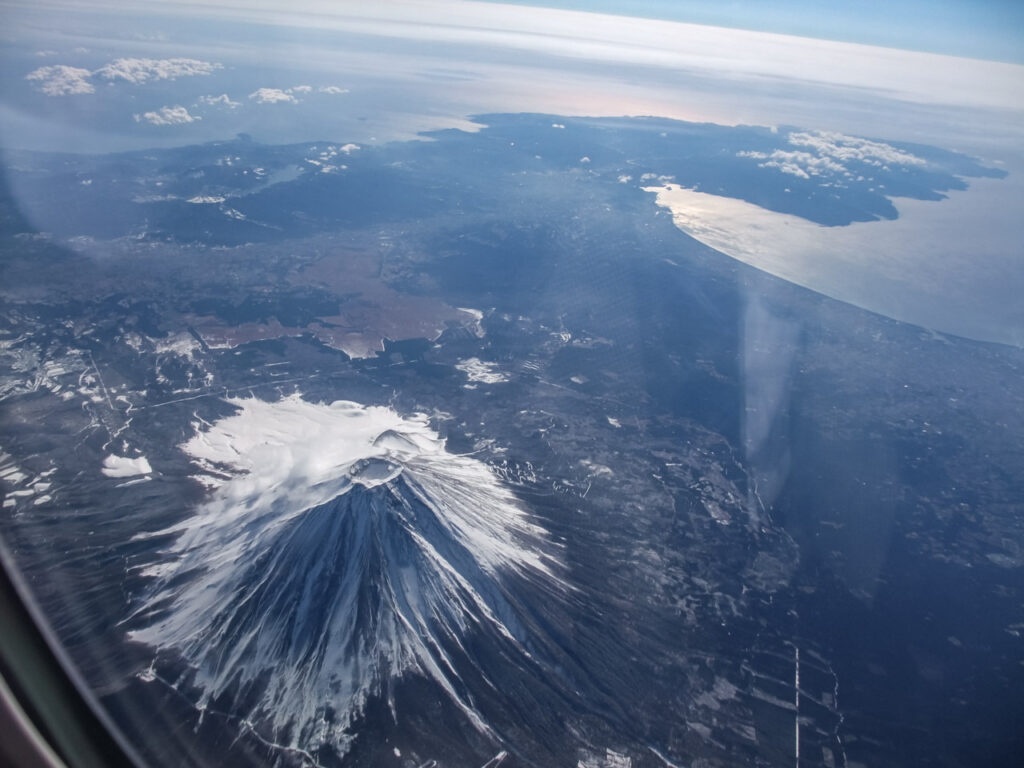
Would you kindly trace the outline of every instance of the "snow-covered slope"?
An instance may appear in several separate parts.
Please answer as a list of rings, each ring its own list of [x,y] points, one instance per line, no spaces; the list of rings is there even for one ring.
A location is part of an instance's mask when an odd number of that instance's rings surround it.
[[[404,418],[389,408],[345,402],[315,405],[295,395],[276,402],[234,398],[237,413],[214,423],[197,425],[196,434],[182,446],[202,471],[198,478],[210,488],[208,500],[180,524],[157,535],[176,534],[164,560],[148,569],[155,583],[137,617],[148,617],[132,639],[180,654],[196,671],[195,683],[204,691],[200,706],[230,691],[256,702],[239,714],[292,746],[305,749],[327,742],[344,751],[353,723],[371,695],[390,698],[392,681],[408,673],[421,675],[437,683],[480,731],[490,730],[457,670],[476,663],[463,644],[470,635],[486,636],[529,664],[528,638],[503,580],[510,575],[561,589],[557,565],[543,532],[483,462],[449,452],[422,415]]]

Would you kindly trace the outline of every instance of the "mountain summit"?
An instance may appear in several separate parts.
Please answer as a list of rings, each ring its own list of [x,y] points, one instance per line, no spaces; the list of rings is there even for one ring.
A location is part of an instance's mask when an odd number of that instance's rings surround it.
[[[133,639],[179,654],[195,671],[195,684],[202,692],[201,708],[225,694],[252,702],[246,718],[271,737],[303,750],[327,742],[344,750],[350,727],[371,697],[384,696],[394,712],[391,685],[410,672],[433,681],[480,732],[491,732],[460,672],[487,678],[464,639],[500,644],[495,650],[532,665],[529,636],[503,578],[510,575],[562,589],[546,537],[482,461],[449,452],[422,415],[404,419],[389,408],[340,401],[329,405],[308,403],[296,395],[276,402],[234,399],[238,412],[215,423],[198,425],[195,436],[182,446],[203,472],[197,477],[210,488],[210,498],[181,523],[157,535],[175,534],[163,562],[148,569],[155,583],[140,613],[151,623],[132,632]]]

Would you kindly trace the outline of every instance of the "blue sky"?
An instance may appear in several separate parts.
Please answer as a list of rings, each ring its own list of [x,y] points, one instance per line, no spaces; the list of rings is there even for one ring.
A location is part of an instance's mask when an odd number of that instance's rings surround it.
[[[495,0],[501,2],[646,17],[805,36],[1017,63],[1024,63],[1024,2],[1019,0],[740,0]]]

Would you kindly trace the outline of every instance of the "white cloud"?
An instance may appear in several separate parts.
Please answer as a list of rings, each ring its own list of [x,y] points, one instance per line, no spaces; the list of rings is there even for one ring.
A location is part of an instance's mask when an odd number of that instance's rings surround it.
[[[545,54],[574,62],[600,62],[618,65],[615,83],[630,66],[706,76],[713,60],[715,72],[725,77],[730,85],[747,78],[762,86],[765,78],[792,83],[806,93],[811,82],[859,90],[890,98],[940,105],[1019,107],[1024,93],[1020,66],[794,36],[649,19],[490,3],[453,3],[434,0],[326,4],[317,0],[300,0],[263,17],[270,23],[321,30],[330,29],[432,45],[449,64],[461,45],[472,54],[469,67],[482,67],[479,48],[512,54],[519,64]],[[622,104],[636,101],[635,88],[628,99],[611,99],[606,87],[589,94],[595,104],[620,115]],[[216,3],[201,12],[221,19],[245,18],[247,5]],[[674,79],[670,87],[658,90],[669,100],[679,102],[679,81]],[[394,66],[395,56],[390,46],[380,59],[381,67]],[[564,115],[566,81],[558,80],[558,92]],[[735,105],[733,111],[749,117],[750,104]],[[820,113],[820,92],[813,97],[812,108]],[[529,91],[547,92],[539,82]],[[707,96],[706,85],[692,94]],[[507,99],[507,91],[495,95]]]
[[[580,158],[579,162],[582,164],[591,164],[591,159],[587,156],[585,156]]]
[[[200,96],[197,102],[211,106],[224,106],[233,109],[237,108],[240,104],[240,102],[231,100],[226,93],[217,96],[209,95]]]
[[[885,143],[846,135],[837,132],[821,131],[812,132],[794,132],[789,135],[789,143],[795,146],[813,149],[821,156],[830,157],[842,162],[856,161],[878,166],[889,164],[924,166],[924,160]]]
[[[171,107],[164,106],[157,111],[147,112],[141,115],[135,113],[134,118],[136,122],[140,122],[144,120],[154,125],[160,126],[186,124],[201,120],[201,117],[197,115],[191,115],[185,107],[179,105]]]
[[[26,79],[37,83],[38,90],[47,95],[54,96],[85,94],[93,93],[95,89],[89,79],[91,72],[85,69],[62,65],[52,65],[39,68],[28,74]]]
[[[125,80],[134,84],[140,84],[153,80],[173,80],[179,77],[207,75],[218,69],[223,68],[221,64],[186,58],[160,59],[136,58],[119,58],[100,68],[94,73],[112,81],[117,80]]]
[[[297,99],[292,95],[286,91],[280,89],[270,88],[260,88],[250,94],[248,98],[254,100],[261,104],[276,103],[297,103]]]
[[[552,123],[551,127],[557,129],[565,129],[565,125],[564,124],[556,123]]]
[[[360,149],[360,145],[349,143],[340,147],[339,151],[344,153],[349,154]]]
[[[776,168],[782,172],[808,180],[812,176],[820,176],[845,172],[847,168],[829,157],[821,157],[807,152],[797,151],[776,150],[770,153],[751,151],[742,151],[736,154],[740,157],[764,160],[757,165],[763,168]]]
[[[791,132],[788,137],[789,144],[801,148],[797,150],[775,150],[770,153],[754,151],[742,151],[737,153],[738,157],[762,160],[758,165],[763,168],[775,168],[783,172],[803,179],[838,174],[851,175],[846,163],[857,162],[879,167],[894,165],[909,165],[924,166],[924,160],[885,143],[828,131]]]
[[[313,87],[308,85],[298,85],[286,89],[268,88],[261,88],[249,95],[249,99],[253,99],[262,104],[271,103],[297,103],[300,101],[295,95],[305,95],[313,92]],[[335,93],[346,92],[339,89],[329,90],[324,88],[320,88],[320,92],[326,92]]]
[[[173,80],[179,77],[209,74],[223,65],[186,58],[164,59],[120,58],[106,64],[95,71],[64,65],[55,65],[38,68],[27,75],[26,79],[37,83],[39,91],[52,96],[95,93],[95,87],[90,78],[100,76],[111,82],[122,80],[137,84],[142,84],[152,80]],[[74,49],[78,52],[86,49]]]
[[[335,95],[345,94],[349,93],[349,89],[341,88],[337,86],[322,86],[317,90],[321,93]]]

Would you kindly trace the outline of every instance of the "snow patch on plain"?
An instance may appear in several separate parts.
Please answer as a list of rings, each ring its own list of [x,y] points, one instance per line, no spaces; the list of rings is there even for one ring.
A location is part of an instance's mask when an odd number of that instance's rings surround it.
[[[496,363],[482,361],[478,358],[472,357],[463,360],[455,365],[456,368],[466,374],[470,381],[480,383],[491,384],[507,382],[509,379],[507,375],[498,371],[498,367]]]
[[[472,322],[471,326],[473,330],[474,335],[480,338],[484,338],[486,333],[482,325],[484,314],[481,310],[471,308],[457,307],[458,311],[468,314],[472,317]]]
[[[142,456],[133,459],[112,454],[105,458],[101,469],[102,473],[108,477],[115,478],[133,477],[152,473],[152,469],[146,457]]]

